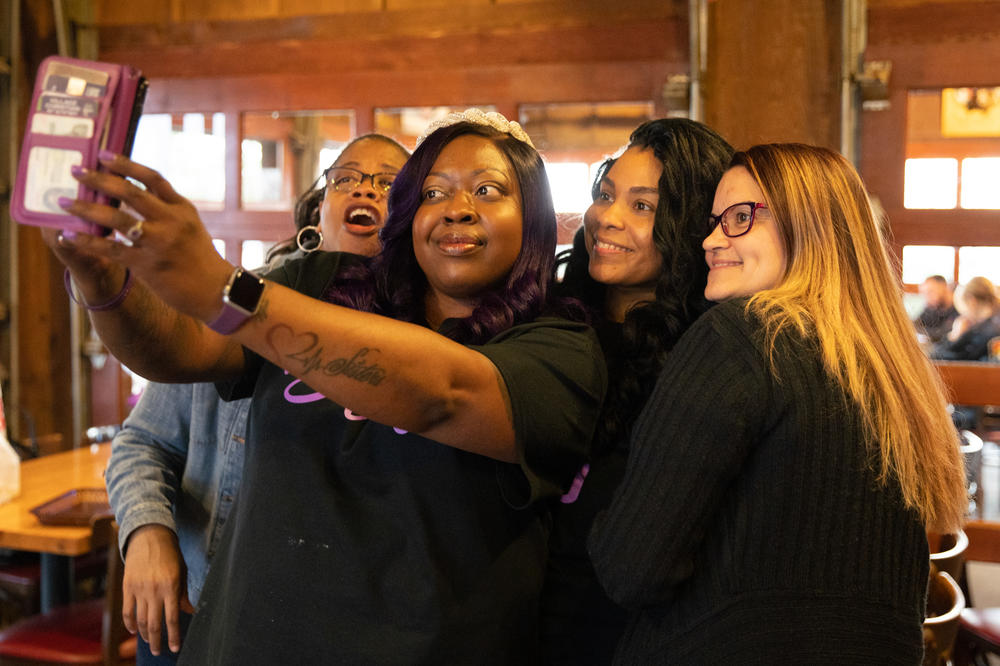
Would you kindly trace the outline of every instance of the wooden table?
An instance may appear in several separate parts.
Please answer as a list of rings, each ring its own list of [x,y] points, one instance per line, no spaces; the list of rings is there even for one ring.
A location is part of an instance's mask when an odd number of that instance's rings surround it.
[[[104,472],[110,453],[110,444],[102,444],[58,453],[22,462],[21,468],[21,491],[18,497],[0,506],[0,548],[39,552],[41,557],[40,605],[43,611],[61,602],[68,601],[69,588],[72,584],[68,557],[86,554],[101,544],[93,544],[93,532],[90,526],[68,527],[42,525],[29,510],[68,491],[78,488],[104,488]]]

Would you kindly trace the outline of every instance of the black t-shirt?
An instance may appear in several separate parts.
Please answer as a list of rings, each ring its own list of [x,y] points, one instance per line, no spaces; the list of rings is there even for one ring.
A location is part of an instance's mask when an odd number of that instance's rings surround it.
[[[347,664],[529,663],[537,660],[537,609],[545,558],[546,516],[535,499],[563,493],[585,456],[606,381],[597,342],[589,328],[559,319],[541,319],[511,329],[477,348],[497,366],[509,390],[521,465],[504,464],[368,420],[315,393],[311,388],[268,362],[249,363],[247,379],[254,382],[244,482],[222,545],[215,558],[181,657],[184,662],[202,664],[342,663]],[[272,277],[304,293],[318,296],[337,267],[337,255],[316,256],[288,265]]]

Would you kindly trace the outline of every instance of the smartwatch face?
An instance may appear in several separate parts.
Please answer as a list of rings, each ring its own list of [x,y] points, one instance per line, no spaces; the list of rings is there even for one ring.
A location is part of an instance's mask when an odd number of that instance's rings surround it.
[[[229,288],[228,299],[230,303],[243,309],[251,313],[255,311],[263,291],[264,287],[263,282],[257,277],[251,273],[242,270],[239,275],[233,280]]]

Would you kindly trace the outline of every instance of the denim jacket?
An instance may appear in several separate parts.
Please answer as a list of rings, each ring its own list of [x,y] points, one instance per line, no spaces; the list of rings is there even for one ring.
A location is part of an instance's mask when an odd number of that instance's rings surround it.
[[[221,401],[213,384],[159,384],[151,382],[113,440],[106,478],[110,501],[120,528],[119,546],[123,549],[133,530],[147,524],[161,524],[176,532],[186,566],[189,600],[196,604],[225,522],[232,508],[242,473],[249,399],[231,402]]]

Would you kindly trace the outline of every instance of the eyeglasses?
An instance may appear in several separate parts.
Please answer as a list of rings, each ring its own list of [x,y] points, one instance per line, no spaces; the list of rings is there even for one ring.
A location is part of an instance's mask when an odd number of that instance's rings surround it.
[[[759,202],[739,202],[728,207],[719,215],[709,215],[708,226],[708,231],[710,235],[721,222],[723,234],[731,238],[738,237],[746,234],[751,230],[757,209],[768,209],[766,204]]]
[[[342,193],[352,192],[360,186],[366,178],[370,179],[373,188],[377,191],[383,193],[388,191],[396,178],[397,173],[380,173],[368,174],[352,168],[331,166],[324,171],[324,175],[326,182],[326,187]]]

